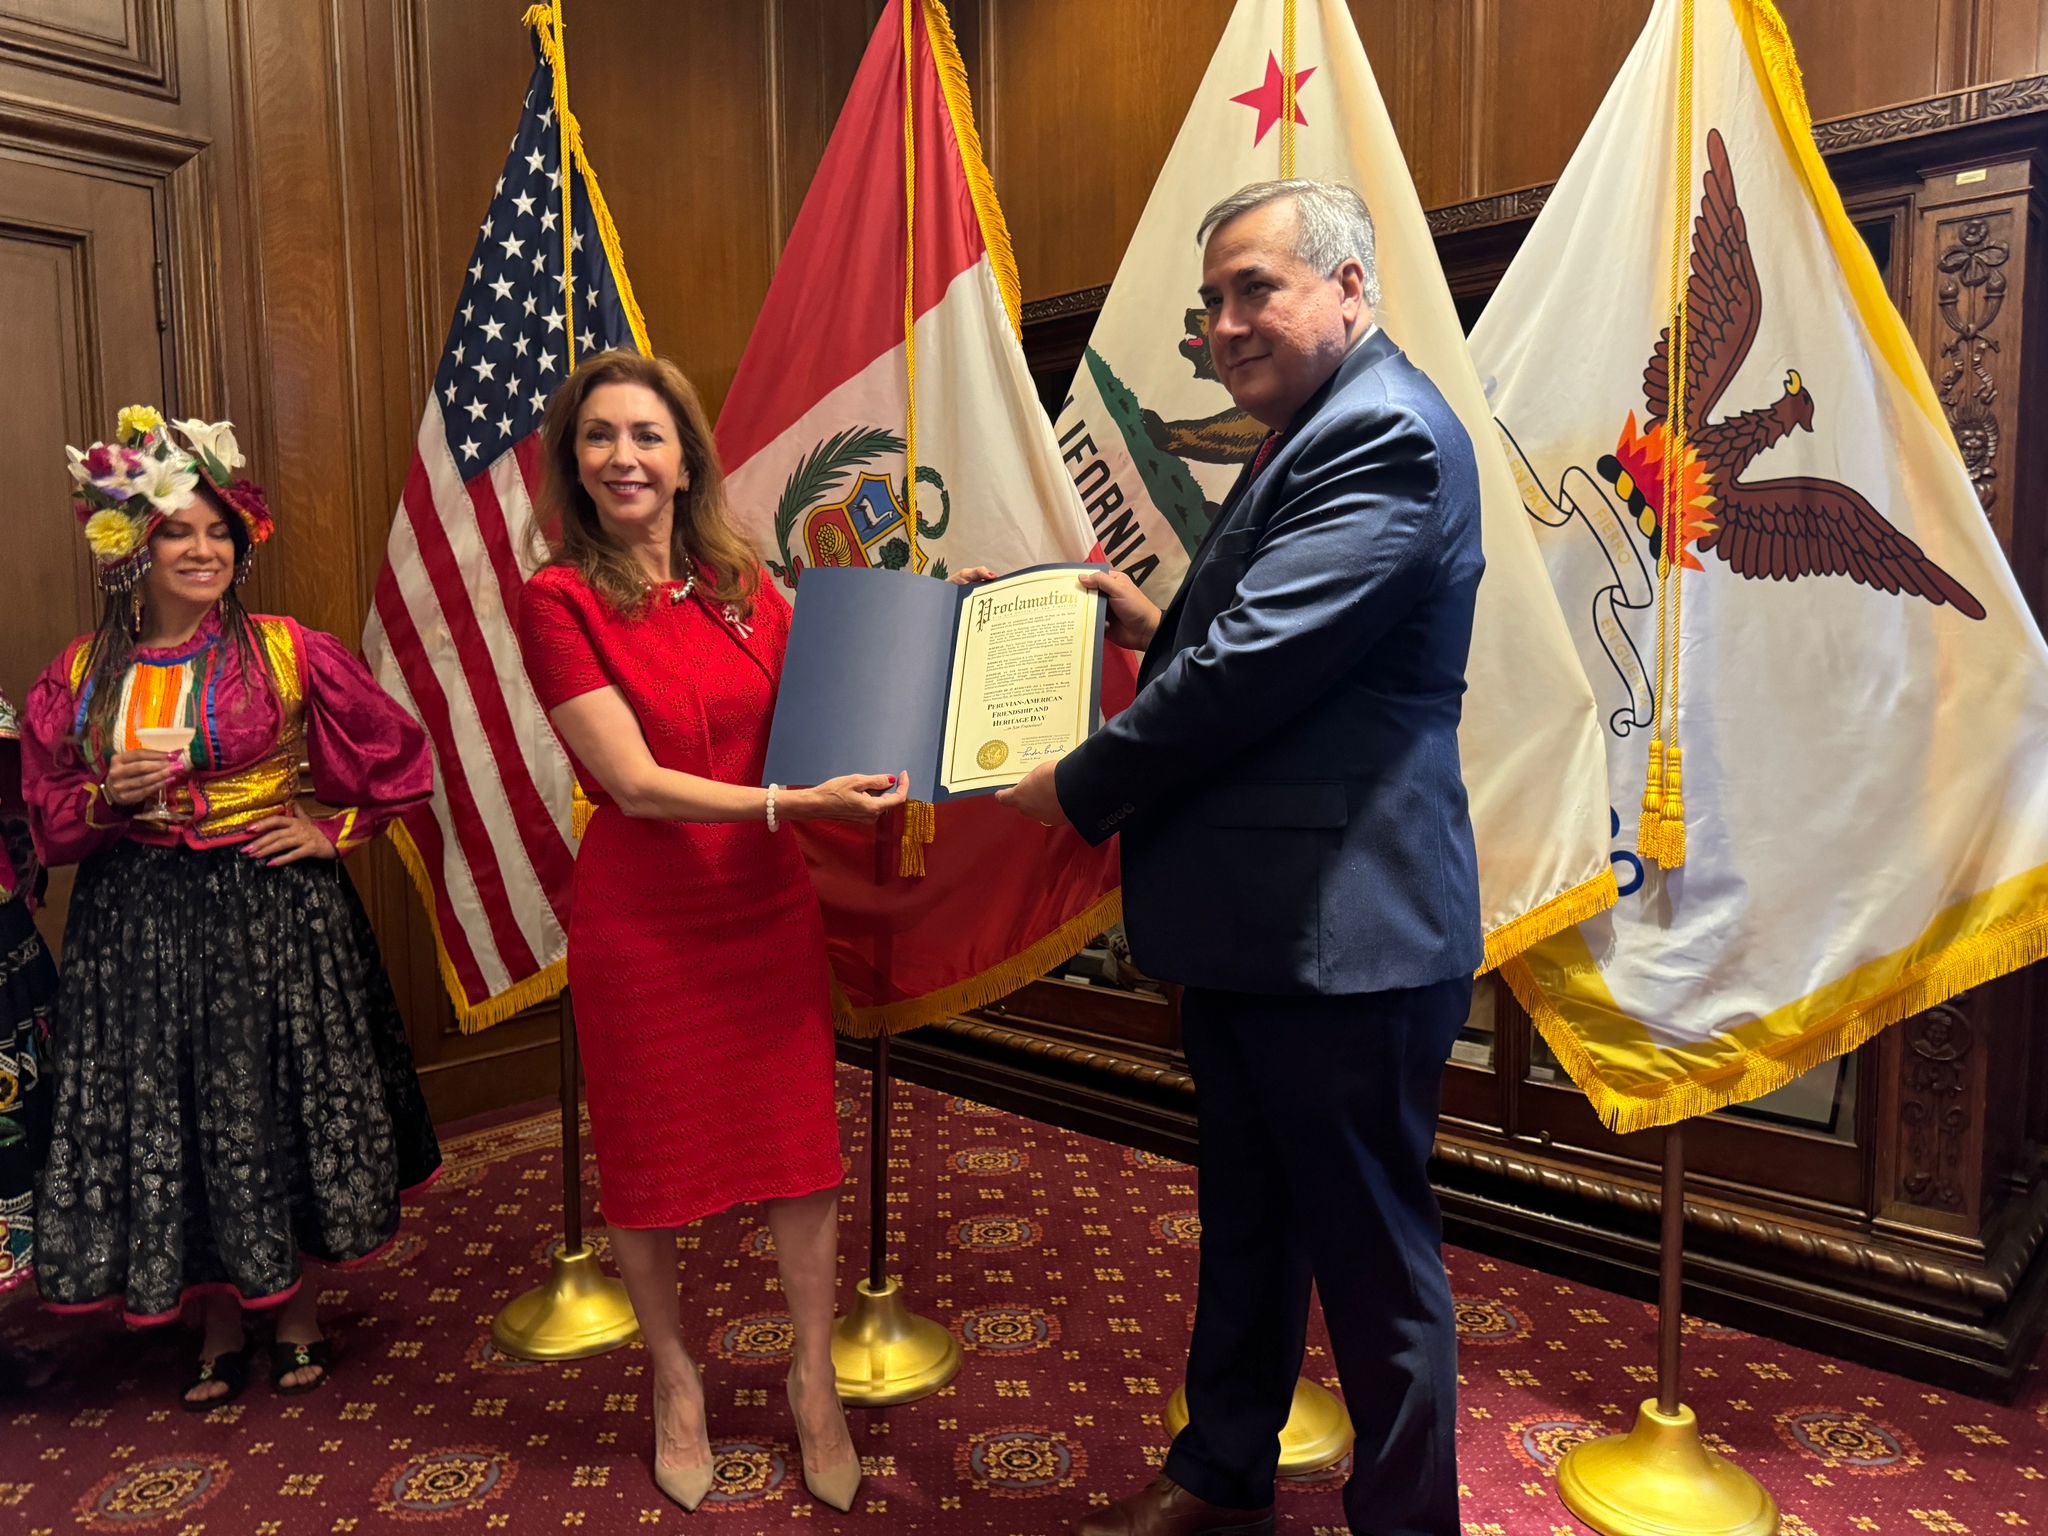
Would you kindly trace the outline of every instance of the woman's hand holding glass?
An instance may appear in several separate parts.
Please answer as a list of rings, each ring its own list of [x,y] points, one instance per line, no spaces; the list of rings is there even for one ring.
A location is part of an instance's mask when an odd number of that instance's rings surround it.
[[[873,822],[908,799],[909,777],[907,770],[894,775],[842,775],[806,789],[788,789],[778,792],[777,809],[781,817],[794,820],[823,820]]]
[[[132,749],[114,753],[103,783],[104,798],[113,808],[125,814],[140,812],[164,791],[183,767],[183,753],[160,750]]]

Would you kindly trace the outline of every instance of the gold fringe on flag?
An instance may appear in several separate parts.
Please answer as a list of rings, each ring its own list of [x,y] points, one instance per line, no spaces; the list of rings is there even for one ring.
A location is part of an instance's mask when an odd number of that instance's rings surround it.
[[[975,122],[965,67],[945,7],[936,0],[922,0],[928,38],[932,47],[938,75],[983,240],[1013,332],[1021,338],[1021,307],[1020,284],[1012,241],[985,160],[981,139]]]
[[[1649,1094],[1629,1093],[1605,1082],[1589,1049],[1544,993],[1523,960],[1510,961],[1500,972],[1562,1065],[1610,1130],[1623,1134],[1662,1127],[1755,1098],[1782,1087],[1813,1068],[1862,1045],[1888,1027],[2048,955],[2048,912],[2039,912],[1958,941],[1911,969],[1892,990],[1835,1012],[1775,1049],[1745,1051],[1736,1060],[1704,1077],[1681,1077]]]
[[[1533,909],[1489,932],[1485,937],[1483,959],[1474,977],[1499,968],[1535,945],[1616,905],[1619,900],[1618,884],[1611,868],[1598,876],[1557,895]]]
[[[1682,753],[1678,739],[1682,601],[1690,459],[1687,428],[1687,379],[1695,0],[1681,0],[1680,37],[1674,108],[1672,170],[1674,205],[1670,251],[1671,310],[1666,336],[1666,411],[1664,420],[1661,528],[1658,556],[1658,666],[1651,740],[1638,831],[1638,854],[1668,870],[1682,867],[1687,853],[1681,778]]]
[[[620,237],[582,142],[580,123],[569,108],[564,33],[559,0],[529,6],[522,19],[523,24],[535,30],[555,78],[555,107],[562,141],[563,241],[564,287],[570,301],[566,304],[565,331],[569,338],[568,367],[574,364],[574,317],[573,290],[570,286],[573,240],[570,203],[571,171],[581,176],[605,254],[638,350],[644,355],[652,353],[644,318],[625,268]]]
[[[454,1009],[459,1030],[464,1034],[477,1033],[557,996],[567,984],[566,957],[491,997],[473,1003],[463,988],[453,966],[439,926],[435,889],[421,854],[402,823],[395,822],[388,828],[391,842],[418,893],[432,929],[435,951],[443,984]]]
[[[1803,76],[1785,23],[1771,0],[1751,0],[1750,8],[1756,22],[1755,33],[1769,79],[1795,129],[1810,135],[1812,118],[1803,83]]]
[[[1068,959],[1094,937],[1122,921],[1121,891],[1112,891],[1021,952],[975,976],[927,994],[867,1008],[853,1008],[834,987],[835,1029],[850,1038],[872,1038],[885,1033],[896,1034],[999,1000]]]

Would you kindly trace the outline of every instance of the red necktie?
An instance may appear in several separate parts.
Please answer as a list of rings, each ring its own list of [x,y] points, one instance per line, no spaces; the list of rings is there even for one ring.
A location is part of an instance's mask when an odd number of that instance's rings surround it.
[[[1251,474],[1254,478],[1264,466],[1277,444],[1280,434],[1276,432],[1269,432],[1260,444],[1252,464]]]

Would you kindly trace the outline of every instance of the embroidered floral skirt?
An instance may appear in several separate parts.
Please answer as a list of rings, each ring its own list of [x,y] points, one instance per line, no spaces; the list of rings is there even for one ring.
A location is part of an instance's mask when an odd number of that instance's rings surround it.
[[[46,1069],[52,1116],[51,1147],[37,1189],[37,1278],[44,1300],[58,1307],[120,1306],[133,1324],[170,1321],[191,1292],[221,1289],[252,1306],[282,1302],[298,1285],[303,1257],[338,1265],[368,1257],[397,1234],[401,1194],[433,1176],[440,1156],[389,981],[364,910],[339,862],[315,859],[272,868],[231,849],[200,851],[124,842],[82,864],[69,909],[63,971]]]
[[[0,1295],[8,1292],[30,1277],[33,1253],[33,1180],[48,1141],[49,1097],[42,1074],[57,983],[54,965],[23,899],[0,901]]]

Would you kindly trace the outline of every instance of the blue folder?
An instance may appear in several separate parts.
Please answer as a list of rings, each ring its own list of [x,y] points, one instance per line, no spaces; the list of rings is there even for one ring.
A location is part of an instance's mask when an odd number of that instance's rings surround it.
[[[947,702],[960,611],[978,588],[894,569],[813,566],[803,571],[772,724],[763,782],[806,787],[847,773],[909,773],[912,798],[936,802],[994,791],[986,788],[947,792],[938,783]],[[1092,722],[1100,722],[1100,645],[1090,700]],[[1093,594],[1099,623],[1107,624],[1107,605]],[[1031,567],[1026,569],[1089,569],[1078,564]]]

